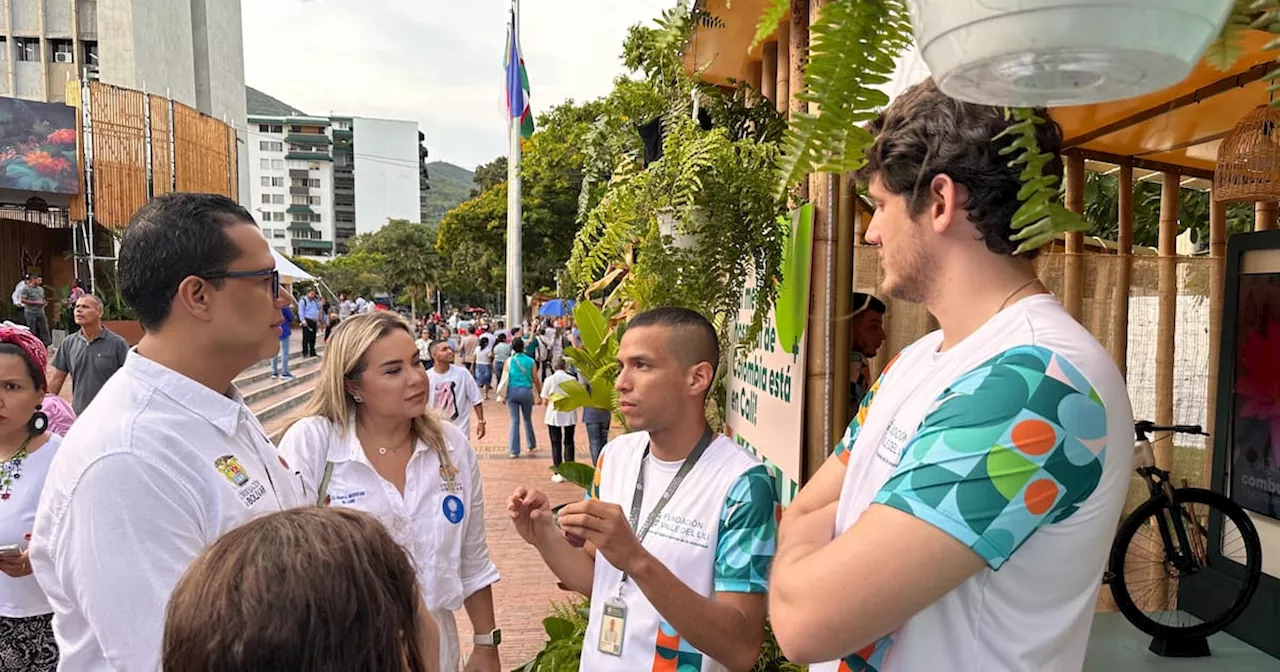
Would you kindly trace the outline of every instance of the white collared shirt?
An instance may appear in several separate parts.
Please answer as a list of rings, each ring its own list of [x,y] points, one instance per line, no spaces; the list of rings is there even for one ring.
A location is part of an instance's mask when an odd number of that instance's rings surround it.
[[[476,456],[462,431],[449,423],[442,423],[456,475],[451,481],[442,477],[439,456],[419,440],[407,465],[404,495],[377,473],[357,439],[353,415],[344,429],[319,416],[302,418],[286,431],[279,448],[287,461],[298,468],[309,490],[314,492],[323,475],[326,461],[335,462],[328,490],[331,505],[350,507],[373,514],[412,555],[428,610],[460,610],[465,598],[500,579],[496,568],[490,558],[486,538],[483,505],[483,488]]]
[[[52,464],[36,516],[30,555],[35,573],[54,610],[54,629],[61,656],[59,669],[80,672],[153,672],[159,668],[165,608],[175,584],[191,562],[223,533],[259,515],[302,505],[307,501],[297,473],[288,469],[235,389],[227,396],[133,352],[68,432]]]

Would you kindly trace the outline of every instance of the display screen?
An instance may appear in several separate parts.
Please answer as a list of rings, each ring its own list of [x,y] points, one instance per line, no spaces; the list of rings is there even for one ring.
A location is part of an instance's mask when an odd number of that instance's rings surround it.
[[[1275,518],[1280,518],[1280,272],[1241,274],[1239,282],[1235,360],[1235,384],[1232,397],[1232,440],[1230,481],[1231,498],[1246,509]]]
[[[74,194],[80,191],[77,148],[76,109],[60,104],[43,103],[0,97],[0,188],[26,192],[41,192]]]

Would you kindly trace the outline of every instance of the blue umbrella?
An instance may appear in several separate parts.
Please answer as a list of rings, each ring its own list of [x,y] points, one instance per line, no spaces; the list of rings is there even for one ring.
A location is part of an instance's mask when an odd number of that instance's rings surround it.
[[[550,317],[563,317],[574,308],[574,300],[554,299],[545,303],[539,308],[538,315]]]

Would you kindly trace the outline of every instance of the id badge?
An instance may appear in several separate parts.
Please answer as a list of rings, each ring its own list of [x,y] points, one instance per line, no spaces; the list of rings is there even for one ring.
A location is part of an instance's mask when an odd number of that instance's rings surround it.
[[[626,620],[627,607],[620,599],[610,599],[604,603],[598,646],[598,650],[606,655],[621,656]]]

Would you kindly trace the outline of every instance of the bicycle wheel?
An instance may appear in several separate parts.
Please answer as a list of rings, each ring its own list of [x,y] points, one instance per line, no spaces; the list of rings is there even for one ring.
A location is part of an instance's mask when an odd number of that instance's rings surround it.
[[[1186,488],[1173,491],[1176,508],[1170,508],[1164,498],[1150,499],[1133,511],[1121,524],[1112,548],[1108,567],[1113,576],[1110,583],[1118,609],[1135,627],[1156,638],[1205,637],[1224,628],[1243,612],[1257,589],[1261,573],[1261,546],[1256,528],[1243,509],[1223,495],[1205,489]],[[1222,515],[1224,527],[1221,554],[1243,565],[1243,575],[1219,572],[1211,579],[1214,593],[1231,598],[1223,607],[1198,618],[1178,609],[1179,590],[1184,586],[1194,589],[1196,583],[1206,581],[1202,570],[1208,566],[1208,524],[1213,510]],[[1180,511],[1189,548],[1166,551],[1157,521],[1162,517],[1176,547],[1179,542],[1171,524],[1173,511]],[[1170,562],[1170,555],[1183,557],[1183,562]]]

